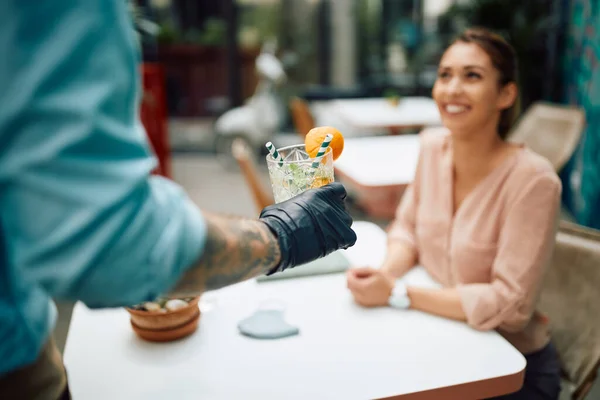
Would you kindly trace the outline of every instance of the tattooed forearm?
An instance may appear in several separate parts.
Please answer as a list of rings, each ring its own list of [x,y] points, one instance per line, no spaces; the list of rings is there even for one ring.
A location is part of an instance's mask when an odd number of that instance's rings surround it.
[[[213,290],[258,276],[267,272],[278,264],[281,256],[279,246],[276,238],[265,224],[256,220],[236,219],[224,217],[205,215],[207,223],[207,239],[203,254],[198,264],[187,271],[174,289],[172,295],[177,296],[188,296],[197,295],[206,290]]]

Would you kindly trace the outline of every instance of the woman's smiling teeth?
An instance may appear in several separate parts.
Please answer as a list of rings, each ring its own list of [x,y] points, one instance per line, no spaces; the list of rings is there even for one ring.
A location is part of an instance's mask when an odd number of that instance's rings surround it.
[[[447,113],[454,114],[458,114],[467,111],[468,107],[464,105],[454,104],[448,104],[445,106],[445,110]]]

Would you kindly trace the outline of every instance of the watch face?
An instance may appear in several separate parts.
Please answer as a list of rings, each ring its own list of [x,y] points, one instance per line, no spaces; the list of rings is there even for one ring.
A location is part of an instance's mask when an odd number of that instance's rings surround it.
[[[407,289],[405,285],[400,283],[397,283],[392,291],[392,296],[397,297],[406,297],[407,295]]]
[[[394,296],[394,294],[390,300],[390,305],[395,308],[408,308],[410,305],[410,299],[406,296]]]
[[[400,308],[404,309],[410,307],[410,299],[407,294],[406,285],[399,283],[397,283],[393,290],[389,300],[389,305],[395,308]]]

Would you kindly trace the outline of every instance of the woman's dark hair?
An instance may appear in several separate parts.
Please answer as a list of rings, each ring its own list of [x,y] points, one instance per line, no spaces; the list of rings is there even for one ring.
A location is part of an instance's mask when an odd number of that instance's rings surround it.
[[[474,43],[487,53],[500,76],[499,83],[502,87],[511,82],[518,84],[518,62],[515,50],[503,37],[484,28],[470,28],[465,31],[454,40],[453,44],[458,42],[467,43]],[[498,133],[502,139],[505,139],[520,113],[520,98],[517,92],[517,97],[512,106],[502,111],[500,117],[498,128]]]

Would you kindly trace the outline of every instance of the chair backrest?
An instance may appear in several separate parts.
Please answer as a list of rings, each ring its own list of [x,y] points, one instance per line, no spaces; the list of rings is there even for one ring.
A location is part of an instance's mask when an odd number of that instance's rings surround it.
[[[599,310],[600,298],[600,231],[565,222],[561,222],[557,236],[553,258],[541,292],[539,307],[551,320],[553,342],[557,348],[565,377],[575,387],[573,398],[581,399],[589,389],[596,376],[596,372],[600,364],[600,314]]]
[[[265,207],[274,203],[273,197],[265,190],[261,181],[261,177],[254,162],[252,153],[249,150],[244,140],[238,138],[232,142],[232,153],[238,164],[251,192],[256,208],[259,213]]]
[[[578,144],[585,126],[585,112],[579,107],[561,105],[543,102],[538,102],[530,106],[509,134],[508,140],[512,142],[524,143],[532,150],[548,159],[553,165],[556,171],[560,171],[573,154]]]
[[[309,107],[307,103],[303,99],[296,97],[292,97],[289,103],[291,113],[294,126],[298,134],[303,138],[311,129],[315,127],[315,122],[313,116]]]

